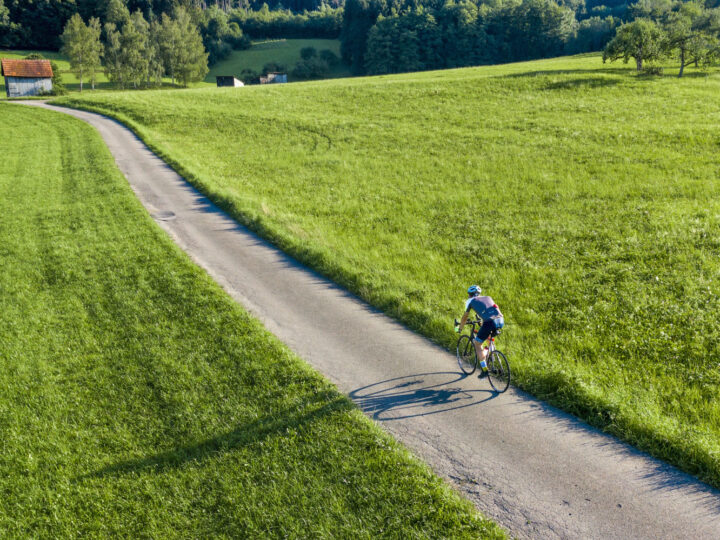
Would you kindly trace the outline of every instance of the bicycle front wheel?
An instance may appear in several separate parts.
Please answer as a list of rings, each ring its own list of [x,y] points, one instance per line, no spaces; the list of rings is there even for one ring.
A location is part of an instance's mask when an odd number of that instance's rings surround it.
[[[495,350],[490,353],[487,361],[488,367],[488,378],[491,385],[497,392],[501,393],[506,391],[509,386],[511,377],[510,367],[506,357],[502,352]]]
[[[457,356],[458,364],[463,373],[470,376],[475,370],[477,366],[477,358],[475,348],[470,336],[466,335],[463,335],[458,339],[456,352]]]

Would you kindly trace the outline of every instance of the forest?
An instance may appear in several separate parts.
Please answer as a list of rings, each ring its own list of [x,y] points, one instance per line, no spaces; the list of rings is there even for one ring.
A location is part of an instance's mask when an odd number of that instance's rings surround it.
[[[715,0],[707,2],[687,2],[667,0],[642,0],[630,5],[592,5],[573,0],[518,0],[500,3],[479,3],[468,0],[425,0],[419,5],[416,0],[347,0],[344,12],[342,36],[342,56],[356,74],[378,74],[449,68],[520,61],[603,50],[621,28],[634,23],[620,34],[637,33],[634,44],[625,39],[623,47],[614,46],[605,57],[611,60],[636,56],[630,49],[640,47],[642,55],[651,61],[679,55],[682,66],[687,47],[703,50],[694,56],[695,63],[712,64],[717,56],[720,17]]]

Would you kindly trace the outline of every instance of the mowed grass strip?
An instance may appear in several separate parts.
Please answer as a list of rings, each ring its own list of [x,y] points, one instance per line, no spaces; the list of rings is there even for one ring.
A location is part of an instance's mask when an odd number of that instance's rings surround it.
[[[368,419],[332,386],[268,333],[180,251],[142,209],[98,134],[84,123],[61,114],[0,103],[0,117],[7,136],[0,139],[0,393],[0,537],[14,537],[336,537],[504,537],[501,532]]]
[[[510,65],[291,85],[284,87],[122,94],[65,100],[65,104],[102,111],[126,122],[187,177],[237,217],[287,251],[435,341],[453,347],[452,318],[459,315],[467,286],[476,282],[502,306],[508,325],[498,345],[509,354],[517,385],[720,487],[720,206],[717,156],[720,145],[720,78],[693,72],[683,79],[638,77],[624,65],[603,65],[598,54]]]

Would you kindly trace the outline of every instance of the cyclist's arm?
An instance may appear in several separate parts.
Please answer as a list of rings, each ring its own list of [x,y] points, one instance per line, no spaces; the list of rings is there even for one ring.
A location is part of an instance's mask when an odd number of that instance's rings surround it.
[[[469,310],[467,310],[463,315],[461,321],[460,320],[459,330],[457,330],[461,333],[467,320],[469,312]]]

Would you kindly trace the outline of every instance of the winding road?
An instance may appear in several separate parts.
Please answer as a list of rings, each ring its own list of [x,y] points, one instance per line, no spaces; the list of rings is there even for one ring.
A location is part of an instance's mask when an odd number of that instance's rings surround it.
[[[97,114],[55,107],[35,101],[26,104],[71,114],[97,128],[141,202],[165,231],[236,300],[261,320],[277,336],[348,395],[370,416],[417,454],[480,509],[518,538],[648,538],[683,538],[716,540],[720,538],[720,493],[688,475],[582,423],[576,419],[512,388],[503,395],[494,395],[487,381],[471,377],[461,377],[454,357],[282,253],[223,213],[146,147],[129,129],[109,118]]]

